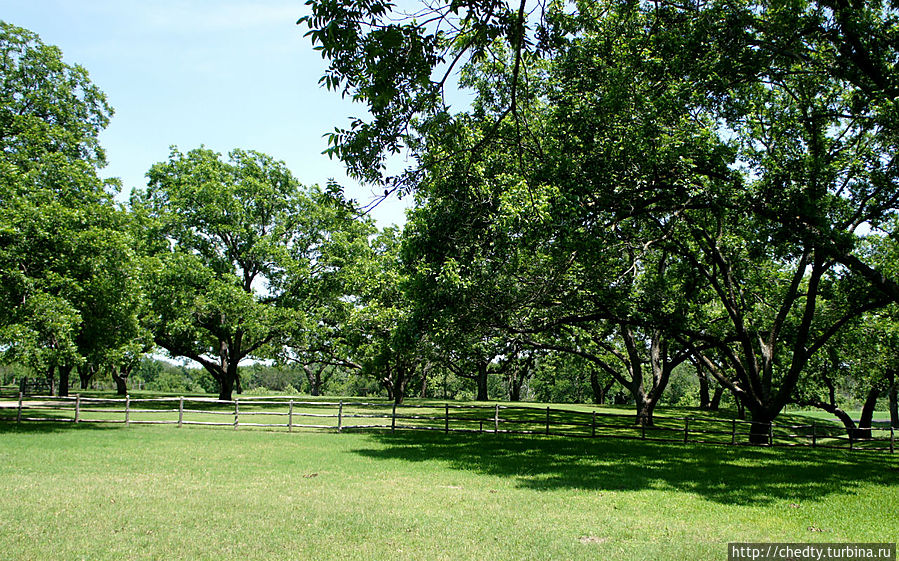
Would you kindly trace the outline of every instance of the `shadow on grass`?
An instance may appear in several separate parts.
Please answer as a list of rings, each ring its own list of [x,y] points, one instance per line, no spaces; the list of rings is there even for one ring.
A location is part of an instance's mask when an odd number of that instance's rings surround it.
[[[378,434],[372,437],[383,446],[355,450],[357,454],[374,459],[416,462],[437,461],[456,469],[515,479],[518,487],[537,490],[578,489],[597,491],[640,490],[674,490],[695,494],[707,500],[724,504],[763,505],[782,500],[797,502],[819,499],[829,494],[854,494],[859,487],[870,485],[899,486],[899,461],[889,455],[832,450],[782,449],[666,444],[624,440],[517,437],[506,435],[449,435],[430,433],[397,432]]]
[[[33,421],[17,423],[14,418],[10,420],[4,418],[0,418],[0,435],[5,434],[45,434],[61,432],[70,432],[74,430],[82,431],[89,430],[109,430],[121,428],[121,424],[107,423],[79,423],[49,420],[43,421]]]

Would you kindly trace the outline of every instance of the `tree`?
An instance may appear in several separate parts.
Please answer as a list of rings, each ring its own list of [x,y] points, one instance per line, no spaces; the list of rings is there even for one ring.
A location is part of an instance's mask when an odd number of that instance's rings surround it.
[[[306,376],[312,396],[320,395],[324,382],[339,368],[357,371],[362,367],[355,362],[348,341],[353,328],[354,313],[370,282],[368,275],[373,273],[372,262],[376,257],[369,240],[376,232],[372,219],[360,216],[353,203],[343,200],[334,186],[332,191],[311,190],[310,196],[314,204],[305,212],[303,232],[289,248],[289,267],[278,276],[275,283],[285,294],[285,303],[296,315],[274,353],[281,363],[299,365]]]
[[[550,249],[504,269],[513,259],[503,254],[487,275],[476,268],[494,259],[441,255],[424,265],[435,279],[464,263],[460,284],[490,287],[489,279],[564,279],[548,288],[561,298],[524,299],[501,296],[496,301],[529,321],[505,313],[525,330],[610,320],[666,335],[739,398],[753,418],[752,442],[767,441],[767,425],[781,412],[811,359],[846,323],[897,298],[896,279],[863,252],[864,225],[891,231],[898,203],[893,65],[897,54],[895,11],[881,2],[856,10],[840,3],[804,2],[787,9],[759,2],[694,4],[589,2],[548,5],[530,32],[524,8],[484,2],[431,4],[436,28],[452,21],[452,34],[430,31],[416,20],[393,24],[422,52],[436,57],[433,65],[425,55],[388,76],[415,79],[414,87],[397,89],[394,101],[378,106],[378,83],[355,83],[350,72],[378,64],[379,59],[346,60],[355,43],[374,52],[391,44],[379,24],[392,17],[380,2],[349,8],[342,2],[314,2],[310,33],[332,62],[326,81],[369,103],[375,118],[333,138],[339,155],[352,167],[403,142],[413,152],[418,168],[401,179],[452,207],[452,199],[482,201],[484,209],[511,193],[524,192],[525,226],[505,238],[531,252],[542,244]],[[645,271],[658,251],[700,298],[692,302],[675,295],[677,323],[670,325],[670,310],[641,317],[621,308],[623,293],[615,294],[615,273],[589,284],[590,298],[579,298],[565,278],[589,279],[582,271]],[[461,83],[478,95],[470,111],[455,116],[423,92],[441,89],[445,81],[431,79],[448,54],[463,67]],[[509,226],[508,215],[491,210],[480,220],[435,230],[448,241],[465,240],[464,247],[495,255],[495,246],[473,241],[485,231],[491,243],[504,239],[493,232]],[[828,285],[850,291],[850,298],[828,298]]]
[[[116,181],[100,179],[99,172],[106,162],[98,138],[113,113],[103,93],[92,83],[85,68],[64,63],[59,48],[43,44],[35,34],[0,21],[0,143],[0,258],[2,262],[0,292],[8,304],[0,312],[0,341],[8,356],[27,364],[51,378],[60,375],[59,394],[66,395],[70,371],[85,363],[86,345],[100,350],[108,344],[94,336],[99,309],[116,310],[134,295],[135,285],[123,286],[129,274],[129,239],[123,213],[111,198],[118,186]],[[119,334],[124,339],[134,334],[130,332]]]
[[[709,392],[712,387],[714,379],[707,374],[702,362],[694,357],[691,357],[690,361],[694,368],[699,382],[699,409],[706,411],[717,411],[724,393],[724,387],[719,384],[714,384],[713,394]]]
[[[239,388],[238,364],[247,357],[258,355],[285,333],[296,314],[285,304],[287,290],[280,278],[292,268],[290,249],[300,243],[303,236],[317,235],[316,230],[307,230],[307,216],[314,216],[316,203],[309,190],[303,190],[283,164],[254,151],[233,150],[226,161],[212,151],[201,147],[184,154],[173,148],[168,161],[155,164],[148,173],[149,182],[147,190],[133,194],[132,205],[143,225],[145,250],[148,255],[148,295],[151,312],[150,326],[155,342],[173,356],[190,358],[206,368],[219,385],[219,399],[230,400],[236,384]]]
[[[512,376],[509,380],[511,401],[518,401],[516,390],[520,390],[520,382],[517,370],[510,368],[517,357],[518,351],[514,347],[514,343],[498,337],[480,336],[455,332],[443,332],[439,343],[435,343],[434,354],[441,363],[459,378],[474,381],[476,386],[475,401],[488,401],[488,381],[491,373]]]
[[[886,309],[866,315],[849,325],[827,343],[823,353],[810,362],[809,372],[796,389],[794,401],[800,405],[817,407],[834,415],[842,422],[850,438],[870,438],[875,409],[881,396],[888,394],[892,424],[896,422],[896,400],[892,394],[895,390],[899,365],[896,358],[899,346],[894,315],[894,305]],[[856,422],[846,410],[850,407],[855,407],[858,402],[862,404],[860,417]]]
[[[407,275],[400,253],[402,235],[396,227],[390,227],[381,231],[371,242],[372,258],[366,261],[368,267],[361,271],[359,290],[355,299],[352,316],[347,325],[347,342],[352,361],[363,375],[376,379],[386,392],[389,398],[398,404],[402,403],[409,392],[410,383],[417,372],[423,376],[427,375],[427,354],[430,344],[419,320],[414,313],[413,303],[410,298]]]

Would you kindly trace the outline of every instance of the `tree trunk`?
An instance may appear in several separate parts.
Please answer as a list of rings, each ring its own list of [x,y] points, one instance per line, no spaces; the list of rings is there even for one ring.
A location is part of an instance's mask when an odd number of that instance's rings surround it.
[[[117,395],[124,396],[128,394],[127,381],[128,375],[121,373],[118,366],[112,367],[111,375],[116,385]]]
[[[606,400],[608,392],[614,384],[614,380],[604,386],[600,383],[598,375],[595,370],[591,370],[590,377],[590,381],[594,404],[603,405]]]
[[[819,401],[808,401],[810,402],[801,403],[801,405],[810,405],[821,409],[830,413],[839,419],[843,424],[847,434],[854,438],[857,431],[856,424],[849,414],[844,411],[833,403],[827,403]]]
[[[56,390],[55,381],[55,373],[56,367],[52,366],[48,368],[48,375],[49,395],[55,395],[55,388]]]
[[[709,389],[710,385],[708,377],[705,372],[697,362],[696,364],[697,370],[697,374],[699,381],[699,409],[705,411],[711,410],[711,401]]]
[[[428,385],[428,380],[431,367],[430,363],[427,363],[425,367],[423,367],[422,372],[422,378],[421,387],[419,395],[420,399],[424,399],[427,397]]]
[[[60,380],[58,390],[58,397],[67,397],[69,394],[69,388],[70,382],[69,378],[73,367],[71,366],[61,366],[58,368]]]
[[[632,392],[636,401],[636,408],[637,412],[635,422],[637,426],[643,426],[650,427],[654,426],[653,413],[658,400],[653,399],[651,395],[645,392],[640,388],[637,392]]]
[[[232,401],[235,388],[241,393],[239,369],[238,364],[240,359],[238,355],[230,351],[230,346],[223,342],[221,347],[220,358],[220,390],[218,399],[222,401]]]
[[[477,392],[476,401],[488,401],[488,383],[489,363],[482,363],[478,365],[478,374],[476,379],[477,385]]]
[[[899,383],[894,380],[889,390],[889,400],[890,422],[892,428],[899,428],[899,399],[897,399],[897,393],[899,393]]]
[[[749,439],[750,444],[765,445],[769,444],[769,436],[774,416],[770,414],[767,410],[761,409],[750,410],[751,414],[751,423]]]
[[[718,385],[715,390],[709,405],[709,411],[718,411],[719,409],[724,390],[722,386]]]
[[[405,399],[406,387],[408,383],[408,378],[406,366],[399,366],[394,368],[393,395],[393,400],[397,405],[401,405]]]
[[[321,378],[320,374],[316,372],[310,379],[310,396],[321,396]]]
[[[650,427],[654,426],[653,414],[656,403],[649,400],[647,400],[642,403],[638,404],[637,410],[636,425]]]
[[[427,398],[428,386],[428,376],[426,372],[422,376],[422,380],[419,394],[419,398],[423,399]]]
[[[218,399],[222,401],[231,401],[232,399],[234,380],[227,376],[222,376],[220,383],[220,389]]]
[[[508,375],[509,393],[509,398],[511,402],[521,402],[521,391],[527,375],[527,370],[519,369],[521,368],[510,367],[510,371]]]
[[[881,392],[879,388],[874,387],[870,389],[863,407],[858,427],[854,432],[854,437],[858,439],[869,439],[873,436],[871,428],[873,423],[873,417],[878,398]]]
[[[219,394],[218,399],[222,401],[232,401],[235,384],[240,385],[239,376],[238,365],[240,358],[239,350],[240,344],[240,338],[235,335],[236,341],[233,346],[226,340],[219,340],[218,364],[215,365],[220,383]]]
[[[321,391],[321,380],[320,371],[313,370],[309,365],[303,364],[302,367],[310,387],[310,396],[319,396]]]
[[[737,410],[737,418],[741,420],[746,420],[746,409],[744,404],[739,394],[733,391],[731,391]]]
[[[88,389],[93,378],[96,372],[96,368],[93,363],[86,363],[83,365],[78,367],[78,372],[80,383],[80,388],[84,390]]]

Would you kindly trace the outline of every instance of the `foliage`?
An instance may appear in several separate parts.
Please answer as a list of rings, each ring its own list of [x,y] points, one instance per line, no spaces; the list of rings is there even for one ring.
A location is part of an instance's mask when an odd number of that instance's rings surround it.
[[[360,300],[366,292],[371,281],[368,275],[381,273],[371,266],[374,256],[371,240],[376,231],[371,218],[360,216],[352,201],[344,201],[337,187],[332,185],[327,192],[315,189],[309,192],[311,206],[304,211],[302,232],[289,248],[289,266],[276,279],[276,286],[285,293],[285,305],[294,312],[293,322],[286,326],[278,347],[272,351],[279,363],[289,368],[302,368],[305,379],[302,383],[313,396],[320,395],[326,388],[331,377],[341,369],[357,370],[361,367],[354,361],[349,342]],[[295,387],[302,387],[298,380]]]
[[[133,194],[132,204],[144,226],[144,243],[148,256],[148,293],[153,314],[151,324],[156,343],[173,355],[192,359],[207,369],[218,384],[220,398],[229,400],[238,378],[238,363],[250,356],[264,357],[272,354],[300,313],[291,303],[316,266],[333,267],[330,263],[317,263],[315,249],[330,232],[320,222],[320,213],[330,205],[344,205],[340,192],[323,192],[317,188],[303,189],[282,163],[254,151],[233,150],[227,162],[210,150],[201,147],[184,154],[174,149],[168,161],[156,164],[150,169],[148,190]]]
[[[503,332],[528,336],[536,347],[592,355],[586,344],[616,353],[608,338],[618,329],[634,396],[649,415],[674,366],[692,356],[738,397],[761,427],[784,408],[811,360],[839,330],[859,316],[899,298],[891,268],[864,251],[865,231],[873,227],[891,233],[896,213],[896,13],[887,4],[875,3],[862,10],[827,2],[801,2],[788,8],[756,2],[690,4],[593,2],[551,3],[534,12],[489,2],[436,2],[422,8],[427,17],[399,18],[391,5],[313,1],[309,34],[331,63],[325,82],[368,104],[374,119],[333,136],[337,153],[353,169],[396,149],[397,138],[409,149],[417,166],[399,184],[418,193],[418,209],[411,217],[406,262],[416,269],[410,284],[421,322],[437,333]],[[390,53],[393,32],[403,32],[415,62],[384,72],[400,85],[408,77],[413,85],[392,90],[389,105],[378,104],[383,87],[353,78],[380,68],[381,60],[360,55]],[[462,68],[458,84],[475,92],[471,109],[455,114],[427,96],[447,85],[444,63]],[[652,388],[640,389],[640,368],[652,366]]]
[[[74,367],[90,362],[118,362],[141,336],[137,320],[140,297],[127,217],[111,197],[117,189],[116,181],[100,179],[99,172],[106,162],[98,137],[113,114],[104,94],[92,83],[85,68],[64,63],[60,49],[43,44],[35,34],[0,21],[0,80],[3,84],[0,100],[0,225],[0,252],[3,301],[10,303],[0,311],[0,341],[8,357],[52,378],[58,368],[61,378],[60,393],[68,390],[68,374]]]
[[[383,230],[371,240],[371,253],[360,276],[361,283],[354,303],[355,307],[349,327],[347,341],[353,362],[364,376],[374,378],[391,399],[400,404],[407,394],[410,382],[418,369],[425,366],[427,343],[413,313],[413,303],[406,288],[407,277],[400,254],[401,235],[399,230],[391,227]]]
[[[215,393],[216,389],[215,382],[206,370],[201,368],[188,368],[183,365],[176,365],[169,362],[148,357],[144,357],[131,375],[133,386],[141,385],[145,390],[168,393]]]

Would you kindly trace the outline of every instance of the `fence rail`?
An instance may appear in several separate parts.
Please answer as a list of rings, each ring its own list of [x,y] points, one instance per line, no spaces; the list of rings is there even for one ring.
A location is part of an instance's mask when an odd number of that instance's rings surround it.
[[[326,429],[338,431],[384,429],[477,433],[520,434],[573,437],[638,439],[656,442],[703,443],[732,445],[749,444],[752,421],[697,416],[675,417],[657,416],[653,426],[635,425],[633,414],[586,411],[517,405],[425,404],[398,405],[390,403],[346,401],[310,401],[295,397],[248,397],[230,401],[196,397],[133,398],[114,399],[110,398],[25,396],[20,392],[17,401],[0,402],[0,421],[94,423],[224,426],[295,430]],[[767,446],[797,446],[895,452],[895,429],[888,426],[863,427],[848,434],[843,427],[824,424],[794,425],[767,423],[755,435],[767,433]]]

